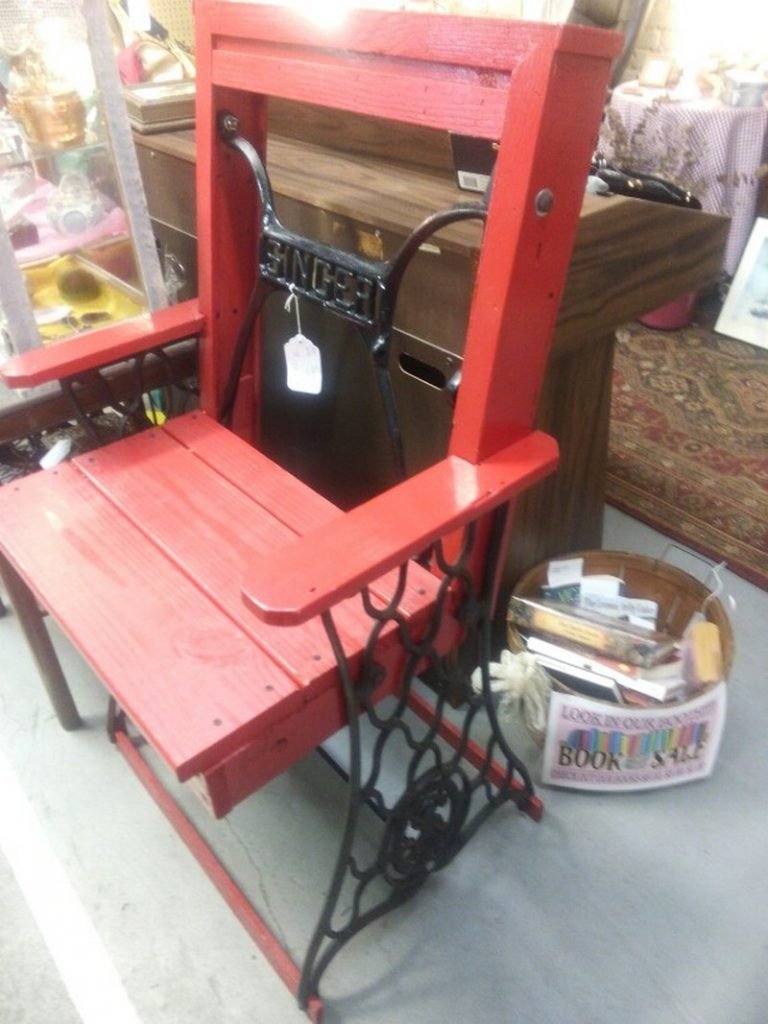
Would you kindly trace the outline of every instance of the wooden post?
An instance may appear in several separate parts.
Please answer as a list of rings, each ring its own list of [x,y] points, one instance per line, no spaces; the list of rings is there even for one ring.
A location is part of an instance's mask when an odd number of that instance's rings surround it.
[[[42,613],[32,592],[6,558],[0,554],[0,572],[9,600],[18,618],[41,676],[42,680],[59,721],[65,730],[75,730],[82,722],[48,632]]]

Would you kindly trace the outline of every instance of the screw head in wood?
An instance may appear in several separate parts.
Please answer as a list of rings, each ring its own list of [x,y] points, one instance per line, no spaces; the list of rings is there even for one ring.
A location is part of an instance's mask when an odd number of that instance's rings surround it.
[[[535,209],[537,216],[547,216],[552,210],[554,206],[554,194],[550,188],[544,188],[538,192],[535,198]]]

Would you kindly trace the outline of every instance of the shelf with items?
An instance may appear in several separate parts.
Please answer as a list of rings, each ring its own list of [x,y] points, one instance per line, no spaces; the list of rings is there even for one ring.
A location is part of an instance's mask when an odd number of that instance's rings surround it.
[[[129,240],[124,238],[108,247],[106,265],[100,264],[79,253],[70,253],[36,264],[31,264],[24,268],[24,276],[38,329],[43,343],[60,340],[70,335],[140,314],[146,309],[143,294],[130,280],[136,273],[127,265],[131,257]],[[128,272],[119,274],[109,271],[110,264],[122,269],[120,260]],[[100,256],[101,251],[94,248],[92,255]]]
[[[128,315],[135,315],[147,308],[130,234],[130,221],[122,205],[114,201],[105,190],[97,189],[85,172],[67,169],[56,184],[36,174],[34,165],[22,165],[0,173],[0,203],[17,265],[22,274],[38,327],[57,319],[61,326],[76,323],[71,317],[90,311],[94,301],[110,314],[103,318],[110,322]],[[66,331],[51,332],[40,330],[42,343],[66,336]]]
[[[0,21],[0,48],[8,70],[5,84],[5,108],[0,115],[0,233],[0,307],[5,323],[5,356],[16,354],[164,306],[167,301],[128,123],[103,3],[98,0],[9,0],[16,18]]]
[[[123,206],[97,187],[85,173],[77,170],[65,171],[57,184],[37,174],[33,166],[26,165],[0,173],[0,204],[6,229],[10,234],[17,261],[20,266],[99,244],[106,239],[129,234],[129,221]]]

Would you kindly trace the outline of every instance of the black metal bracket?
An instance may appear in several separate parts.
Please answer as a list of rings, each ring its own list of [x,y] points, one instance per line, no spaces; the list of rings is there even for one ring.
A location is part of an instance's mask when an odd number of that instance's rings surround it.
[[[449,562],[439,542],[431,554],[443,579],[430,623],[414,636],[399,608],[406,588],[408,565],[401,566],[398,584],[386,607],[375,606],[367,590],[362,593],[362,603],[373,624],[362,667],[352,674],[330,611],[322,617],[339,669],[346,704],[349,735],[348,789],[346,819],[332,880],[303,964],[298,1001],[303,1008],[316,995],[322,975],[340,949],[370,923],[406,901],[435,873],[448,864],[496,809],[509,802],[537,818],[541,810],[528,771],[509,746],[499,723],[490,684],[491,618],[487,601],[476,593],[467,568],[475,541],[475,527],[466,529],[459,554]],[[395,624],[405,663],[392,695],[381,702],[375,698],[385,672],[374,656],[382,630]],[[465,626],[465,649],[449,659],[439,657],[436,648],[438,633],[447,616],[458,618]],[[379,846],[371,845],[369,830],[360,828],[364,808],[373,808],[381,823]],[[482,687],[476,692],[463,665],[481,665]],[[502,537],[505,508],[495,515],[492,544]],[[390,778],[384,786],[381,779],[394,767],[402,785],[392,796]],[[431,693],[425,698],[419,679],[429,669]],[[368,749],[363,753],[362,722],[365,726]],[[457,691],[461,697],[461,707],[452,707]]]
[[[430,562],[442,578],[429,621],[415,629],[401,608],[413,562],[401,565],[389,601],[377,603],[365,588],[359,597],[372,625],[363,658],[354,672],[347,658],[330,611],[321,616],[336,659],[348,723],[348,754],[343,771],[347,784],[346,810],[336,861],[301,968],[290,963],[291,985],[300,1006],[316,1021],[319,983],[332,960],[363,928],[409,900],[434,874],[448,865],[496,810],[510,803],[537,820],[542,810],[526,768],[511,749],[500,726],[490,683],[491,625],[487,580],[476,591],[468,568],[479,534],[472,524],[465,531],[457,553],[447,556],[440,541],[430,549]],[[214,853],[138,753],[143,739],[113,697],[109,701],[107,731],[252,936],[270,934],[270,943],[261,947],[285,970],[285,954],[258,911],[216,859]],[[384,630],[390,633],[385,646],[399,645],[401,669],[383,700],[378,700],[387,672],[377,658]],[[464,648],[446,658],[439,654],[440,634],[448,618],[463,626]],[[490,534],[490,563],[504,534],[505,508],[495,513]],[[473,687],[466,666],[481,666],[482,686]],[[420,681],[429,672],[429,689]],[[457,691],[462,699],[459,708],[453,699]]]
[[[150,428],[154,423],[146,413],[143,396],[150,395],[150,403],[169,418],[183,412],[198,395],[197,385],[178,373],[173,360],[166,349],[179,343],[174,341],[171,346],[160,346],[138,354],[130,360],[128,374],[130,380],[127,397],[120,397],[125,389],[118,390],[115,381],[100,368],[87,373],[61,379],[60,386],[71,407],[73,416],[82,429],[91,446],[98,446],[108,440],[115,440],[127,434]],[[117,415],[117,428],[111,432],[114,436],[104,437],[99,433],[99,426],[89,408],[98,412],[110,407]],[[86,404],[83,396],[87,393],[100,396],[95,404],[92,397]]]
[[[235,346],[235,353],[219,416],[223,423],[230,422],[239,381],[250,344],[256,319],[269,292],[275,289],[288,291],[313,303],[355,325],[372,358],[384,410],[394,463],[399,478],[405,477],[405,455],[389,365],[394,315],[399,289],[410,261],[428,238],[450,224],[471,219],[485,220],[488,208],[484,202],[462,203],[433,214],[414,229],[390,261],[372,260],[301,235],[286,228],[279,220],[269,177],[263,160],[253,145],[239,133],[239,123],[235,114],[220,112],[217,122],[220,137],[247,161],[258,191],[260,204],[260,228],[258,248],[258,275]]]

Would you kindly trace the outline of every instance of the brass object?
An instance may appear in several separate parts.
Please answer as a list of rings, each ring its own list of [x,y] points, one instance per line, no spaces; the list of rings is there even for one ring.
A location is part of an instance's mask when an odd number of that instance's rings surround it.
[[[86,111],[82,100],[76,90],[67,90],[48,94],[24,91],[8,94],[8,109],[11,114],[22,126],[30,142],[54,149],[65,149],[84,144]]]

